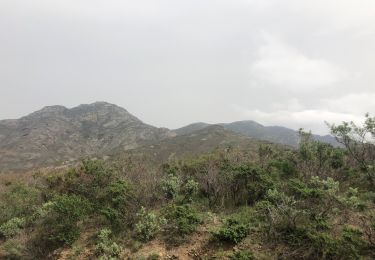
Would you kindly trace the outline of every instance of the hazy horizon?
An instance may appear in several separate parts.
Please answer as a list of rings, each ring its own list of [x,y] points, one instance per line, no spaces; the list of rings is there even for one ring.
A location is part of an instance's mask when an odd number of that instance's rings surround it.
[[[133,1],[103,0],[5,0],[0,2],[0,119],[12,119],[21,117],[49,105],[60,105],[71,107],[101,100],[121,106],[148,124],[172,129],[196,122],[214,123],[253,120],[264,125],[276,125],[296,129],[301,127],[319,134],[327,134],[328,130],[324,122],[360,121],[366,112],[375,113],[375,75],[373,71],[375,64],[375,1],[333,0],[300,1],[296,0],[235,0],[231,1],[211,0],[196,1],[148,0]]]

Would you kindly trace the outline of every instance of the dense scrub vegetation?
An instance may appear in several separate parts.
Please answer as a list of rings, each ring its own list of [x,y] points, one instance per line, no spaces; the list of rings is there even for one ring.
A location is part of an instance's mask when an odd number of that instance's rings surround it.
[[[0,237],[1,257],[8,259],[33,259],[56,258],[65,253],[71,258],[98,259],[159,259],[157,252],[142,256],[134,257],[141,248],[154,241],[158,241],[172,248],[187,244],[195,233],[208,234],[199,254],[194,257],[201,259],[216,257],[218,259],[371,259],[375,257],[375,188],[374,184],[375,154],[374,144],[370,142],[375,136],[375,119],[368,116],[363,128],[347,123],[337,126],[331,126],[332,132],[344,146],[337,148],[312,140],[310,133],[300,132],[301,141],[298,149],[282,148],[266,144],[260,146],[256,159],[243,151],[231,147],[188,159],[168,162],[159,167],[144,168],[141,163],[132,161],[111,163],[94,160],[85,160],[77,167],[44,173],[35,173],[31,181],[24,183],[13,181],[3,183],[0,201]]]

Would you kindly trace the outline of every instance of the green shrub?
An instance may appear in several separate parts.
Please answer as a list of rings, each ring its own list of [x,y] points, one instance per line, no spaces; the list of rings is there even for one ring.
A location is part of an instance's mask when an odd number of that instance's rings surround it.
[[[222,182],[223,187],[221,189],[222,196],[226,194],[230,194],[230,197],[225,199],[230,202],[229,204],[238,206],[241,205],[246,205],[253,204],[264,197],[269,189],[270,189],[274,186],[274,182],[269,174],[264,169],[250,165],[246,164],[242,164],[238,165],[226,165],[222,170],[220,174],[220,178]]]
[[[156,253],[152,253],[154,254],[150,254],[147,258],[147,260],[156,260],[160,259],[160,255]]]
[[[284,159],[277,159],[279,160],[274,160],[269,163],[269,166],[276,168],[283,176],[287,176],[288,177],[297,175],[297,172],[296,163],[290,160]]]
[[[129,207],[135,208],[136,207],[132,191],[132,187],[130,183],[126,181],[122,180],[117,180],[107,184],[109,185],[103,188],[103,192],[99,195],[100,197],[96,203],[99,210],[106,218],[111,224],[113,228],[119,228],[123,224],[129,219],[133,217],[132,215],[133,211]]]
[[[1,255],[5,259],[14,260],[23,259],[27,258],[25,256],[26,247],[19,241],[15,240],[6,240],[1,246],[1,250],[5,253]]]
[[[80,233],[80,229],[77,222],[82,220],[92,211],[92,206],[90,202],[86,199],[76,195],[59,195],[54,198],[52,202],[51,209],[46,221],[46,228],[50,230],[50,235],[49,237],[52,242],[58,245],[69,245],[73,243],[78,237]]]
[[[213,235],[216,240],[238,244],[239,243],[248,236],[249,230],[249,225],[247,224],[242,223],[238,220],[234,218],[230,218],[226,220],[225,225],[218,230],[213,232]]]
[[[162,189],[167,199],[175,199],[177,196],[180,190],[180,185],[181,183],[180,178],[174,175],[170,174],[162,181]]]
[[[148,241],[155,237],[156,234],[161,230],[162,226],[166,224],[166,220],[163,218],[159,218],[153,213],[148,213],[144,207],[143,206],[138,214],[137,212],[138,221],[135,226],[139,237],[142,241]]]
[[[168,223],[167,228],[168,234],[172,235],[184,237],[186,235],[193,233],[198,225],[201,221],[196,211],[189,205],[181,205],[177,206],[175,205],[171,205],[166,209],[166,213],[165,215]]]
[[[40,205],[42,200],[41,201],[40,191],[33,187],[28,186],[23,184],[12,184],[9,189],[10,189],[7,193],[1,194],[0,201],[0,225],[8,221],[13,218],[17,218],[27,217],[33,214],[36,207]]]
[[[183,191],[184,198],[184,202],[192,202],[194,196],[198,193],[199,187],[199,183],[192,179],[189,179],[185,184],[182,189]]]
[[[25,219],[23,218],[19,218],[15,217],[17,218],[13,218],[8,221],[0,226],[0,234],[6,238],[9,238],[14,236],[18,234],[25,224]]]
[[[350,256],[354,259],[355,258],[360,258],[360,254],[366,246],[366,242],[363,240],[362,236],[362,232],[356,229],[345,227],[343,230],[342,234],[341,243],[344,254],[342,255]]]
[[[96,252],[99,260],[113,260],[120,259],[120,255],[122,251],[122,248],[117,243],[113,242],[110,238],[111,232],[112,234],[111,230],[107,229],[103,229],[99,232],[98,237],[98,242],[96,246]]]
[[[284,193],[277,190],[269,190],[266,197],[266,200],[257,203],[256,207],[258,218],[263,221],[262,227],[264,228],[264,234],[266,234],[268,239],[273,241],[277,241],[280,239],[288,239],[287,237],[289,234],[293,234],[302,228],[304,223],[306,222],[306,216],[305,211],[298,208],[297,201],[292,197],[288,196]]]
[[[235,252],[233,255],[232,254],[229,258],[233,260],[255,260],[255,258],[252,252],[248,251],[237,251],[239,252]]]
[[[294,249],[297,250],[304,250],[303,255],[308,259],[360,259],[360,254],[363,250],[365,244],[361,237],[362,233],[357,230],[349,229],[344,229],[341,236],[337,237],[328,232],[318,232],[311,229],[305,229],[297,229],[291,230],[282,237],[283,241]]]
[[[98,160],[83,160],[79,168],[72,168],[68,170],[62,175],[54,176],[54,175],[47,177],[48,189],[46,195],[50,197],[57,193],[60,194],[75,194],[86,198],[94,204],[98,202],[98,198],[102,196],[103,192],[117,177],[117,173],[110,167],[103,162]]]

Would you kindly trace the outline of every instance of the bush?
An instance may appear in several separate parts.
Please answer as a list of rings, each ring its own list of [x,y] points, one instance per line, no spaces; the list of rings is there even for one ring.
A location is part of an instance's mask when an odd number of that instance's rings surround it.
[[[180,190],[180,185],[181,181],[180,180],[177,176],[170,174],[162,181],[162,189],[167,199],[175,199],[177,196]]]
[[[269,166],[276,168],[284,177],[296,176],[297,174],[297,170],[295,162],[285,159],[277,159],[279,160],[274,160],[269,163]]]
[[[199,187],[199,183],[192,179],[189,179],[183,187],[184,200],[182,201],[187,202],[192,202],[194,196],[198,193]]]
[[[354,229],[349,227],[345,227],[342,233],[341,243],[344,253],[343,255],[347,256],[351,256],[353,258],[360,258],[360,254],[366,246],[366,244],[362,237],[362,232],[356,229]]]
[[[20,218],[27,217],[33,214],[36,207],[41,204],[41,199],[40,192],[36,189],[32,187],[22,184],[13,184],[8,192],[4,194],[0,197],[0,225],[1,225],[13,218]]]
[[[233,255],[232,254],[229,258],[233,260],[255,260],[255,258],[252,252],[248,251],[237,251],[239,252],[235,252]]]
[[[50,230],[51,234],[50,233],[49,239],[54,243],[58,245],[69,245],[73,243],[78,237],[80,233],[78,222],[82,220],[91,212],[92,206],[87,199],[81,197],[76,195],[60,195],[55,197],[51,206],[51,211],[47,217],[46,224],[46,228]]]
[[[135,226],[139,237],[142,241],[148,241],[155,237],[156,234],[160,231],[162,226],[166,224],[166,220],[163,218],[159,218],[153,213],[147,213],[145,208],[143,206],[140,211],[137,215],[138,219],[139,219]]]
[[[2,225],[0,227],[0,234],[6,238],[9,238],[14,236],[18,234],[25,224],[25,219],[23,218],[15,218],[11,219]]]
[[[122,251],[122,248],[117,243],[113,242],[110,238],[111,232],[112,234],[111,230],[107,229],[103,229],[99,232],[98,237],[98,242],[96,246],[96,250],[97,254],[99,260],[111,260],[120,259],[120,255]]]
[[[266,232],[264,232],[268,235],[268,239],[278,240],[279,238],[286,239],[286,235],[298,231],[303,222],[305,216],[305,212],[297,207],[297,201],[292,197],[288,196],[284,193],[277,190],[269,190],[266,197],[266,200],[259,202],[256,206],[257,212],[259,219],[263,220],[263,229],[264,227]]]
[[[101,209],[99,210],[106,218],[111,224],[113,228],[118,228],[123,223],[132,218],[135,213],[129,207],[136,207],[134,200],[132,192],[132,188],[131,184],[126,181],[122,180],[116,180],[104,187],[102,192],[97,202],[97,207]]]
[[[166,210],[166,217],[168,225],[167,224],[168,234],[183,237],[194,232],[199,223],[201,222],[196,211],[189,205],[180,205],[182,206],[170,205]]]
[[[230,190],[232,194],[232,200],[236,205],[253,204],[264,197],[269,189],[271,189],[274,185],[272,178],[264,170],[260,168],[247,165],[241,165],[237,166],[232,166],[227,170],[225,172],[229,179],[226,184],[226,185]]]
[[[249,230],[249,225],[247,224],[242,223],[238,220],[234,218],[229,218],[228,220],[227,218],[225,225],[218,230],[214,232],[213,233],[214,238],[219,241],[228,242],[236,244],[240,243],[240,242],[248,236]]]
[[[147,260],[156,260],[160,259],[160,255],[156,253],[154,253],[150,255],[147,257]]]
[[[24,259],[26,258],[24,254],[26,249],[24,245],[18,241],[16,240],[8,240],[1,245],[1,249],[4,253],[3,257],[6,259],[12,260]]]

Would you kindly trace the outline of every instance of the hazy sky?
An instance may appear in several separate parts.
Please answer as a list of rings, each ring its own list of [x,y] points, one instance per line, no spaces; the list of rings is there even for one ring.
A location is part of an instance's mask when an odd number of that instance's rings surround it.
[[[326,133],[325,121],[360,120],[365,112],[375,113],[375,0],[135,0],[0,0],[0,119],[20,117],[44,106],[57,104],[69,107],[96,101],[106,101],[120,105],[144,121],[153,125],[174,128],[193,122],[225,122],[249,119],[268,125],[279,125],[295,128],[304,127],[318,133]]]

